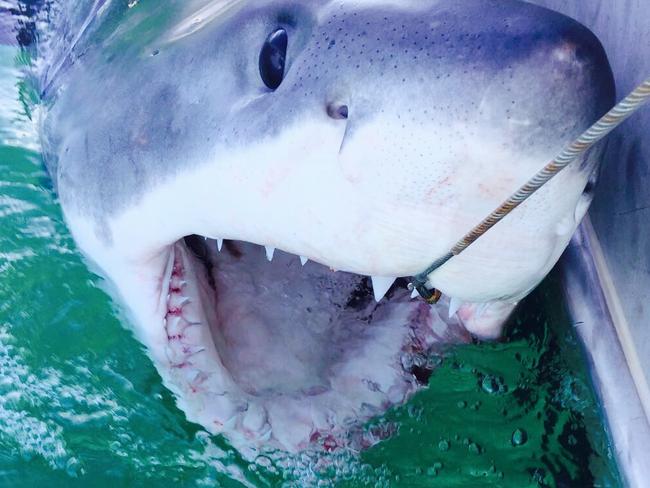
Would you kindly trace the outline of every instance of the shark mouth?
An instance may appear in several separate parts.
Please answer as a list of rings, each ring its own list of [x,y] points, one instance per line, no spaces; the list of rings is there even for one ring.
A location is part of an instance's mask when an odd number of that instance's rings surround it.
[[[262,446],[291,451],[310,449],[333,449],[344,446],[369,447],[387,433],[361,432],[363,422],[402,402],[426,383],[444,345],[471,341],[470,335],[444,299],[435,308],[411,297],[406,281],[398,278],[383,297],[373,289],[371,277],[336,271],[295,255],[241,241],[222,241],[191,235],[174,243],[162,287],[165,313],[162,326],[166,334],[165,357],[167,362],[163,376],[190,420],[200,423],[212,433],[224,433],[235,445]]]

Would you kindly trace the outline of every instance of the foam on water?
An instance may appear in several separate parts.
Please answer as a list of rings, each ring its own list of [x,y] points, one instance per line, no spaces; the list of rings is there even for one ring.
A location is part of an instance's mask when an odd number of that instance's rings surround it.
[[[0,433],[15,442],[15,447],[25,456],[40,455],[54,468],[59,467],[67,456],[65,442],[61,436],[61,427],[49,421],[36,417],[21,409],[21,403],[26,403],[32,406],[38,406],[49,400],[52,396],[51,388],[59,381],[55,372],[50,372],[50,376],[46,378],[36,376],[23,364],[14,347],[9,344],[12,338],[5,328],[0,328]]]

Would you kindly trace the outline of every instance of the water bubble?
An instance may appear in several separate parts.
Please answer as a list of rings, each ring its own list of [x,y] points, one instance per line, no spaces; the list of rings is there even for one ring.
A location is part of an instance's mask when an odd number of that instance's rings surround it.
[[[78,475],[81,469],[81,465],[79,461],[74,457],[72,457],[68,459],[68,460],[65,467],[66,471],[67,474],[71,477],[76,478]]]
[[[511,441],[514,447],[515,446],[520,446],[526,443],[527,441],[527,434],[525,430],[518,428],[513,432]]]
[[[254,461],[260,466],[268,469],[272,464],[272,462],[268,457],[262,456],[260,456]]]
[[[481,384],[481,388],[487,393],[493,395],[505,393],[508,390],[504,382],[503,378],[491,375],[487,375],[482,378]]]
[[[447,440],[443,439],[438,444],[438,449],[443,452],[444,452],[448,451],[450,447],[450,443]]]

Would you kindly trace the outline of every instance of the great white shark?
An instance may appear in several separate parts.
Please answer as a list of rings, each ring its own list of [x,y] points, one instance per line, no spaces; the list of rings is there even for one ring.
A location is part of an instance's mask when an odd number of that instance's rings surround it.
[[[614,82],[605,52],[592,32],[566,16],[516,0],[193,0],[148,3],[96,1],[57,10],[43,37],[39,73],[43,103],[41,130],[44,155],[70,229],[81,251],[100,269],[129,313],[136,334],[189,419],[241,446],[265,446],[287,450],[373,444],[377,438],[350,435],[356,425],[404,401],[426,383],[433,366],[430,355],[446,344],[496,337],[517,303],[536,287],[557,261],[591,203],[603,146],[588,152],[459,256],[429,276],[429,285],[442,291],[445,297],[434,307],[410,295],[407,279],[423,270],[614,104]]]

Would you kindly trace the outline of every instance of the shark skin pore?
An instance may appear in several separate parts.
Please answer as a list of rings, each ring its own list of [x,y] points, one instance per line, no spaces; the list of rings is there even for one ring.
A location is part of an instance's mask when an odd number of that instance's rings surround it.
[[[364,448],[391,434],[391,429],[373,435],[360,429],[363,422],[404,401],[425,385],[436,364],[431,359],[447,345],[497,337],[516,304],[538,285],[558,260],[589,206],[603,150],[599,145],[565,170],[466,251],[429,276],[429,283],[443,292],[443,300],[434,307],[413,298],[406,288],[407,278],[423,270],[608,109],[614,103],[614,84],[606,55],[596,37],[579,23],[554,12],[516,0],[330,1],[191,1],[129,7],[110,2],[83,3],[74,9],[64,1],[43,41],[40,77],[43,88],[42,140],[45,158],[69,226],[79,247],[113,285],[114,293],[130,314],[134,330],[187,417],[213,433],[223,433],[240,449],[276,448],[286,450]],[[57,27],[77,36],[56,37]]]

